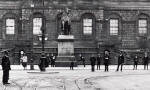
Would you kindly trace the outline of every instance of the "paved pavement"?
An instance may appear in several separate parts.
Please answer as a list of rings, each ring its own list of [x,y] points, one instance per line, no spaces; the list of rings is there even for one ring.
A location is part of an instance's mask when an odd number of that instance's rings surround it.
[[[115,72],[117,66],[115,65],[111,65],[110,68],[110,72],[104,72],[104,66],[102,66],[100,71],[96,70],[95,72],[91,72],[90,67],[89,65],[85,67],[84,67],[81,65],[73,70],[69,70],[69,67],[51,67],[47,68],[46,72],[40,72],[38,68],[39,67],[35,65],[35,70],[29,70],[30,68],[30,66],[27,67],[28,70],[23,70],[22,66],[20,65],[13,65],[11,66],[12,70],[10,72],[10,78],[9,82],[12,84],[8,85],[4,85],[0,82],[0,90],[150,90],[150,86],[149,85],[150,81],[149,76],[150,78],[150,71],[148,70],[143,70],[143,66],[141,64],[138,68],[138,70],[132,70],[133,66],[131,65],[125,65],[124,67],[124,71],[122,72]],[[0,81],[2,80],[2,70],[0,70]]]

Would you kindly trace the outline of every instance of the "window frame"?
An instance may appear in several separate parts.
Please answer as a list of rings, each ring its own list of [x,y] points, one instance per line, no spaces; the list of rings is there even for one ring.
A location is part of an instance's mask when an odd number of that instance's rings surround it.
[[[32,32],[33,30],[33,35],[38,35],[42,34],[41,27],[42,29],[42,25],[43,23],[42,22],[43,18],[42,17],[33,17],[32,22],[33,23],[33,27],[31,28],[33,28]],[[34,24],[34,19],[39,19],[40,18],[41,20],[41,26],[38,32],[40,33],[35,33],[35,31],[34,27],[35,29]],[[38,27],[37,23],[36,26],[37,27]],[[37,30],[37,29],[36,28],[36,30]]]
[[[88,17],[82,19],[82,24],[83,26],[82,25],[83,31],[83,35],[92,35],[93,33],[93,18],[86,18]],[[84,20],[87,20],[85,19],[89,20],[87,19],[91,20],[91,24],[90,22],[91,25],[86,26],[85,23],[87,23],[86,21],[84,24]],[[88,27],[92,29],[89,31],[91,33],[85,33],[85,31],[87,32],[89,30],[85,30],[85,27],[87,28]]]
[[[138,35],[141,36],[147,35],[148,31],[148,19],[146,18],[139,18],[138,21]],[[146,20],[146,26],[144,26],[140,27],[139,22],[141,20]],[[146,28],[146,32],[144,33],[140,33],[140,28]]]
[[[15,29],[16,29],[16,21],[15,18],[7,18],[5,19],[5,33],[6,33],[6,35],[15,35]],[[11,25],[7,25],[7,21],[8,19],[12,19],[14,21],[14,25],[12,26]],[[13,27],[13,31],[11,31],[11,34],[10,31],[9,32],[7,28],[9,28],[9,27]],[[13,33],[12,33],[13,32]]]
[[[115,36],[119,35],[119,18],[110,18],[109,21],[109,32],[110,36]],[[118,21],[117,26],[111,26],[111,22],[110,24],[111,20],[117,20]],[[117,33],[111,33],[111,28],[117,28]],[[112,31],[115,32],[115,30]]]

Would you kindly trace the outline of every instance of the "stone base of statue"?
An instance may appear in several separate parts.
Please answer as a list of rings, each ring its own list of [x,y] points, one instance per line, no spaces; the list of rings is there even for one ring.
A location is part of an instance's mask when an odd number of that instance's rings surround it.
[[[74,36],[72,35],[59,35],[58,38],[58,55],[56,59],[55,66],[58,67],[69,67],[71,64],[71,62],[74,62],[74,66],[78,66],[77,65],[74,55]]]

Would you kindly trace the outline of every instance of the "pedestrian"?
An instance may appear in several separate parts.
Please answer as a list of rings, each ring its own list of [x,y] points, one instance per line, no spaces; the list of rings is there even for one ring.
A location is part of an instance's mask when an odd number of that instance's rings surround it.
[[[42,53],[39,64],[40,71],[46,71],[46,64],[47,58],[45,57],[45,53]]]
[[[148,70],[149,57],[148,56],[146,51],[143,59],[144,69],[145,71],[147,69]]]
[[[133,70],[137,70],[137,68],[139,60],[137,55],[135,55],[134,60]]]
[[[8,54],[8,51],[4,51],[4,56],[2,58],[2,64],[1,62],[3,73],[3,77],[2,81],[4,85],[6,84],[11,84],[9,83],[8,83],[9,77],[9,71],[11,70],[10,66],[10,62]]]
[[[21,61],[22,65],[24,68],[25,71],[27,68],[27,63],[28,59],[25,53],[21,56]]]
[[[81,60],[84,67],[86,67],[85,63],[85,59],[80,53],[80,60]]]
[[[96,59],[93,54],[91,58],[90,56],[91,66],[91,71],[94,72],[95,70],[95,65]]]
[[[97,70],[100,70],[100,66],[102,58],[99,53],[96,60],[97,60]]]
[[[118,57],[118,64],[116,72],[117,70],[118,72],[120,65],[121,67],[121,72],[122,70],[122,69],[124,61],[124,57],[121,51],[120,54]]]
[[[109,52],[110,51],[106,50],[104,52],[104,62],[105,68],[105,72],[108,72],[109,70],[109,65],[110,59]]]
[[[70,70],[74,70],[74,60],[75,62],[74,57],[71,57],[70,69]]]
[[[55,67],[55,62],[56,58],[52,53],[50,58],[51,60],[51,67]]]
[[[50,57],[48,53],[46,57],[47,58],[46,65],[46,67],[49,67],[50,61]]]

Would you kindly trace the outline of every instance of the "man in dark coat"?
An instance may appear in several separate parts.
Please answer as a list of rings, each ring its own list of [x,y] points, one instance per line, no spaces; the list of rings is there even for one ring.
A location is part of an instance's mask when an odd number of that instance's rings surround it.
[[[50,57],[48,53],[46,57],[47,58],[46,65],[46,67],[49,67],[50,61]]]
[[[96,59],[93,55],[91,58],[90,56],[91,66],[91,71],[94,72],[95,70],[95,65]]]
[[[137,54],[134,58],[134,65],[132,66],[134,66],[133,70],[137,70],[138,61],[139,61]]]
[[[11,83],[8,83],[9,77],[9,70],[11,70],[10,65],[10,61],[8,56],[8,52],[6,51],[5,50],[4,55],[2,58],[2,64],[1,62],[3,73],[3,81],[2,79],[3,84],[9,84]]]
[[[109,68],[109,64],[110,60],[109,62],[110,58],[109,55],[109,51],[106,50],[104,53],[104,62],[105,68],[105,72],[108,72]]]
[[[85,64],[85,59],[80,53],[80,59],[82,62],[85,68],[86,65]]]
[[[74,59],[76,58],[72,57],[71,58],[70,69],[70,70],[74,70],[74,62],[75,60]]]
[[[118,64],[116,72],[117,71],[119,70],[119,66],[121,65],[121,72],[122,70],[122,69],[124,61],[124,57],[122,53],[120,53],[120,55],[118,57]]]
[[[46,69],[45,70],[46,66],[47,58],[46,58],[44,53],[43,53],[40,59],[39,68],[40,66],[40,71],[45,71]]]
[[[101,58],[100,54],[98,54],[97,59],[97,70],[100,70],[100,66],[102,58]]]
[[[148,71],[148,68],[149,58],[146,52],[145,55],[143,59],[144,69],[145,71],[146,69],[146,67]]]
[[[52,53],[50,57],[51,61],[51,67],[55,67],[55,62],[56,58]]]

